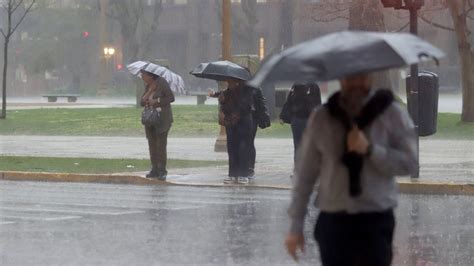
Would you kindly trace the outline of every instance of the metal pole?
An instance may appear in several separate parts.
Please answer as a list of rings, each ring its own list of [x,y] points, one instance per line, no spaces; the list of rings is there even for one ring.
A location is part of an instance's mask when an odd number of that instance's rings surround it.
[[[99,96],[103,96],[106,94],[107,86],[107,64],[104,52],[103,51],[107,41],[106,15],[106,11],[108,7],[108,0],[100,0],[100,8],[99,29],[100,55],[99,84],[99,88],[97,94]]]
[[[222,59],[231,61],[232,57],[231,48],[232,40],[231,10],[231,0],[222,0]],[[219,135],[215,143],[215,152],[227,152],[227,139],[225,127],[221,126],[220,129]]]
[[[419,166],[419,134],[418,136],[419,130],[419,91],[418,64],[412,64],[411,69],[410,90],[411,100],[410,113],[414,122],[417,136],[417,156],[418,164],[417,171],[411,175],[412,178],[419,178],[420,167]],[[418,11],[419,7],[415,5],[409,6],[410,16],[410,32],[415,35],[419,34],[418,33]]]

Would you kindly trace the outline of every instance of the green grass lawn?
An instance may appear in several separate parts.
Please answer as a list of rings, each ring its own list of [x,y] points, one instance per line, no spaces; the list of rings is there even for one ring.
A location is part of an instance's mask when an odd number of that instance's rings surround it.
[[[9,111],[7,120],[0,120],[0,135],[52,135],[97,136],[144,136],[143,127],[140,123],[141,109],[133,108],[80,109],[66,109],[44,109]],[[174,106],[173,109],[175,121],[170,134],[171,137],[215,137],[220,129],[217,122],[217,106]],[[432,137],[437,138],[474,139],[474,123],[460,123],[460,114],[440,113],[438,124],[438,133]],[[281,125],[275,121],[270,129],[260,130],[257,136],[271,138],[291,138],[291,131],[288,125]]]
[[[131,172],[148,171],[150,168],[150,164],[149,160],[130,159],[103,159],[81,158],[65,158],[43,157],[27,157],[5,156],[0,156],[0,171],[16,171],[39,172],[75,173],[118,173]],[[204,167],[222,165],[226,162],[218,161],[205,161],[183,160],[172,160],[168,160],[168,168],[171,169],[185,168]]]

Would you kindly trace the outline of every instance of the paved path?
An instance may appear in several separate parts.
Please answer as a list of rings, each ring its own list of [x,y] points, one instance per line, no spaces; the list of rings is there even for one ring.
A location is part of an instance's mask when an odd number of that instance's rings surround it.
[[[289,225],[286,209],[289,203],[289,191],[237,187],[213,188],[165,186],[144,186],[0,181],[0,259],[3,265],[218,265],[320,265],[316,244],[312,238],[312,231],[317,211],[311,207],[306,224],[307,251],[298,264],[294,263],[284,250],[283,240]],[[450,265],[457,266],[474,265],[472,197],[462,196],[439,196],[401,195],[397,215],[393,265]]]
[[[25,110],[42,108],[47,109],[65,108],[70,109],[99,108],[112,108],[131,107],[135,106],[135,98],[109,98],[101,99],[103,98],[82,97],[78,99],[78,102],[74,103],[68,103],[66,98],[59,98],[57,103],[49,103],[45,98],[35,97],[29,97],[27,98],[13,98],[8,101],[8,110]],[[197,100],[196,96],[177,96],[173,105],[197,105]],[[206,105],[217,105],[217,99],[211,98],[206,100]]]
[[[74,157],[107,158],[148,158],[146,138],[124,137],[72,137],[58,136],[54,137],[48,136],[0,136],[0,155],[31,156]],[[420,145],[421,149],[421,178],[445,181],[463,181],[474,182],[474,140],[442,140],[422,139]],[[288,184],[290,175],[292,171],[292,160],[293,148],[291,139],[256,139],[257,151],[257,177],[264,177],[273,183]],[[213,149],[215,140],[211,138],[170,138],[168,150],[170,158],[196,160],[227,160],[227,153],[215,153]],[[204,169],[186,169],[174,171],[171,175],[189,182],[198,182],[208,178],[221,179],[226,173],[226,167],[213,167]]]
[[[103,98],[83,97],[79,98],[77,103],[67,103],[66,98],[60,98],[57,103],[48,103],[45,98],[37,97],[26,97],[22,98],[12,98],[8,100],[8,109],[26,109],[49,108],[103,108],[134,106],[135,102],[135,98],[109,98],[101,99]],[[439,112],[448,113],[461,113],[462,108],[462,98],[461,94],[441,94],[439,100]],[[195,105],[197,102],[196,96],[177,96],[174,105]],[[217,105],[217,99],[211,98],[206,100],[206,104],[213,105]],[[327,94],[323,94],[323,101],[327,98]],[[404,101],[407,96],[401,96]]]

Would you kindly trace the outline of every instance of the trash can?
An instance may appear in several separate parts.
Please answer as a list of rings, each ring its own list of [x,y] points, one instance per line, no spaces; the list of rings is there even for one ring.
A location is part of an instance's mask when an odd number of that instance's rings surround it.
[[[437,129],[438,104],[439,94],[439,78],[437,74],[429,71],[420,71],[419,74],[418,111],[418,128],[419,136],[429,136],[435,134]],[[414,99],[412,95],[409,93],[411,89],[410,76],[408,76],[406,80],[408,110],[411,112]],[[409,114],[413,117],[412,113]]]

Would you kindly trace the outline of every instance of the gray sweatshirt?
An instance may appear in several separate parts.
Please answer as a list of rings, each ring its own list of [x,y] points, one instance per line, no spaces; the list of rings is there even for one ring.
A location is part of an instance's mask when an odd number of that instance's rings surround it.
[[[374,212],[392,209],[397,206],[397,199],[398,189],[394,176],[410,175],[418,166],[416,154],[416,135],[413,122],[404,108],[398,102],[393,102],[386,110],[375,119],[371,125],[364,130],[366,135],[373,147],[371,155],[365,158],[361,176],[362,195],[354,198],[350,196],[348,170],[343,164],[341,159],[344,151],[344,142],[345,131],[342,124],[330,115],[327,109],[322,107],[313,112],[310,118],[300,147],[292,191],[292,200],[289,210],[291,221],[290,232],[299,234],[303,232],[303,226],[309,200],[317,180],[319,181],[315,205],[320,210],[326,212],[339,212],[344,211],[349,213]]]

